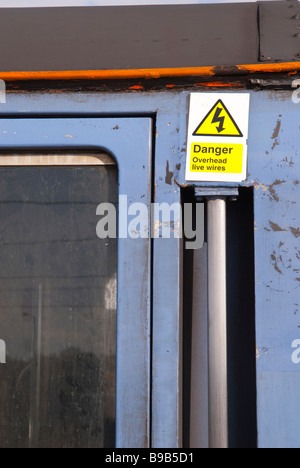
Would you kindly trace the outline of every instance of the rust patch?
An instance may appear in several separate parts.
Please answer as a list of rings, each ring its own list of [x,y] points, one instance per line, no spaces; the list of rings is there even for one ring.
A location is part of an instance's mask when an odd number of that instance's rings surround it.
[[[278,138],[281,127],[281,122],[282,124],[280,117],[278,120],[272,136],[271,138],[274,139]],[[281,117],[282,117],[282,115],[278,116]]]
[[[286,229],[281,228],[278,224],[274,223],[271,221],[269,221],[269,223],[271,227],[271,229],[275,232],[286,232]]]
[[[290,227],[291,233],[292,231],[293,236],[297,238],[300,237],[300,229],[298,228]]]
[[[271,146],[271,150],[274,150],[276,146],[279,146],[279,143],[277,139],[276,139],[272,147]]]
[[[166,172],[165,183],[169,185],[172,185],[172,181],[174,174],[174,172],[171,172],[170,169],[169,165],[169,161],[167,161],[166,170]]]
[[[279,146],[278,138],[281,127],[281,119],[282,115],[279,115],[279,120],[278,118],[277,123],[272,135],[271,139],[274,140],[275,140],[272,146],[271,150],[274,150],[276,146]]]
[[[271,197],[274,201],[279,202],[279,197],[275,190],[275,187],[284,183],[285,183],[285,180],[276,180],[273,184],[269,186],[269,190]]]
[[[213,74],[217,76],[220,75],[224,76],[225,75],[235,75],[248,74],[248,70],[246,68],[239,66],[231,65],[233,66],[219,66],[213,67]]]
[[[289,162],[287,155],[282,161],[284,164],[290,166],[288,167],[293,167],[295,163],[294,162],[292,156]],[[282,167],[281,165],[280,167]]]
[[[282,271],[280,269],[278,265],[278,261],[275,254],[275,251],[273,251],[273,254],[272,252],[271,257],[272,263],[276,271],[280,274],[282,274]]]

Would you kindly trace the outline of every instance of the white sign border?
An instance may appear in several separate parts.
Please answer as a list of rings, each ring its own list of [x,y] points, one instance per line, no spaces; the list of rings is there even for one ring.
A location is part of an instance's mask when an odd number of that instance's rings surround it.
[[[247,179],[247,163],[249,118],[250,102],[250,93],[205,93],[197,92],[190,94],[190,101],[187,144],[186,173],[186,181],[193,182],[241,182]],[[227,173],[212,173],[204,172],[198,173],[190,171],[191,148],[193,143],[218,144],[243,144],[243,169],[241,174]],[[193,136],[194,131],[220,98],[222,100],[243,134],[243,137],[203,136]]]

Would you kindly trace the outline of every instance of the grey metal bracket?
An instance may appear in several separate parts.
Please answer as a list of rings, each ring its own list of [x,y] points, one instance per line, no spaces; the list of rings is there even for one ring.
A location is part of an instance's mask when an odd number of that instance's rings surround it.
[[[211,198],[226,198],[228,197],[231,201],[235,201],[239,195],[239,188],[237,187],[195,187],[195,196],[198,202],[199,201],[200,201],[207,198],[213,199]]]

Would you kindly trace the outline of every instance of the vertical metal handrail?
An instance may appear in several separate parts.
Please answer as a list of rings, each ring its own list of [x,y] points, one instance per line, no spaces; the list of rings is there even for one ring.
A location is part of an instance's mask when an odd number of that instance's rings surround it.
[[[228,448],[229,444],[228,409],[228,375],[227,352],[227,312],[226,255],[226,206],[227,200],[236,200],[239,194],[238,187],[195,187],[195,196],[197,201],[207,200],[207,227],[208,293],[207,297],[208,311],[208,404],[208,430],[209,448]]]
[[[209,368],[208,372],[209,384],[209,442],[210,448],[228,448],[228,398],[227,375],[227,332],[226,279],[226,202],[225,198],[208,199],[208,210],[207,214],[208,218],[208,328]]]

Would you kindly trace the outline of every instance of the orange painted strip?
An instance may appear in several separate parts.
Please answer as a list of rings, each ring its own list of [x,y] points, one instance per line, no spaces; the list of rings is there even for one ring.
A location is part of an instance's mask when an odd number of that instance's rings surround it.
[[[22,71],[10,72],[0,72],[0,79],[7,81],[50,80],[83,80],[81,79],[94,80],[127,79],[144,78],[188,77],[199,76],[214,76],[231,75],[243,73],[253,74],[254,73],[271,73],[294,72],[300,71],[300,62],[288,62],[286,63],[252,64],[223,67],[197,67],[175,68],[142,69],[120,70],[90,70],[68,71],[46,71],[26,72]]]
[[[246,65],[238,66],[239,70],[248,72],[253,73],[259,72],[264,73],[273,73],[292,72],[296,72],[296,73],[300,71],[300,62],[288,62],[284,63],[278,63],[262,64]]]
[[[245,86],[241,83],[237,83],[229,81],[206,81],[208,82],[204,82],[194,83],[195,86],[210,87],[229,87],[238,88],[243,87]]]
[[[30,80],[79,80],[83,79],[92,80],[128,79],[141,78],[151,78],[172,77],[201,75],[213,75],[213,67],[203,67],[199,68],[181,68],[175,69],[171,68],[161,69],[142,69],[120,70],[103,70],[57,71],[25,72],[0,72],[0,79],[7,81]]]

